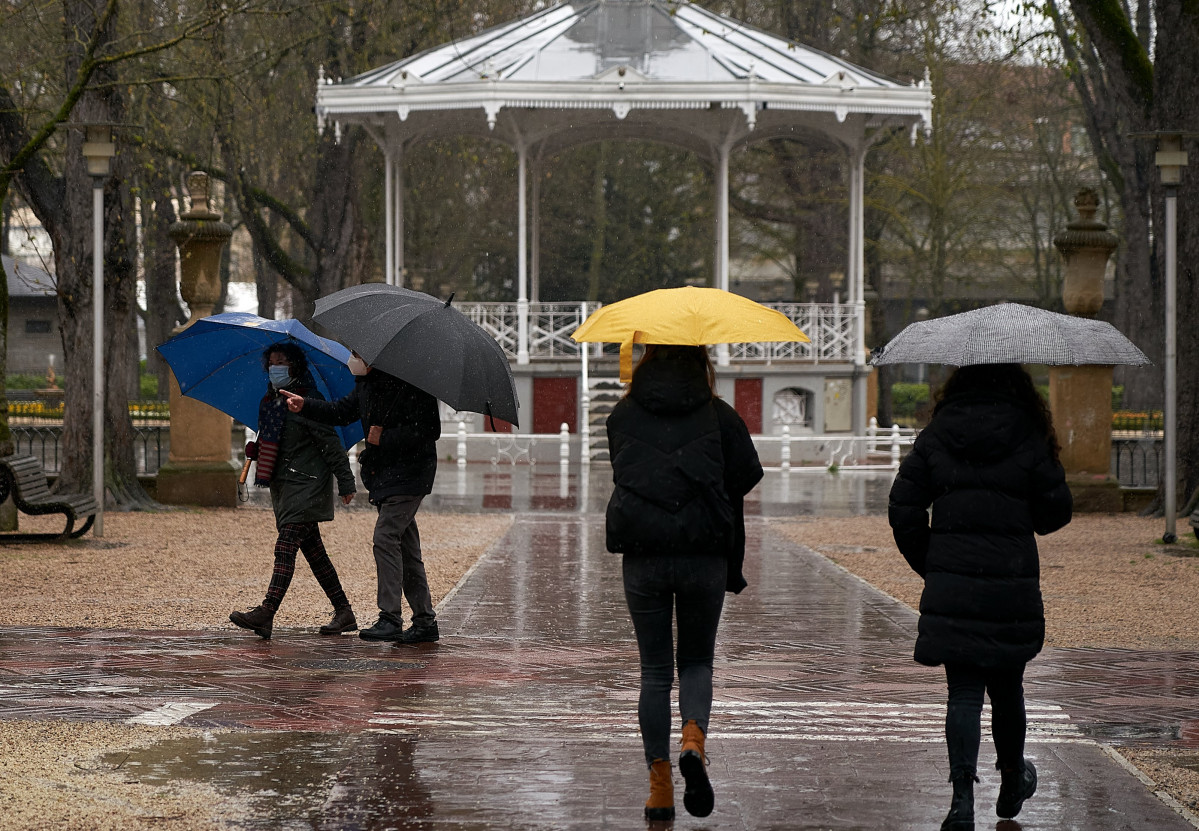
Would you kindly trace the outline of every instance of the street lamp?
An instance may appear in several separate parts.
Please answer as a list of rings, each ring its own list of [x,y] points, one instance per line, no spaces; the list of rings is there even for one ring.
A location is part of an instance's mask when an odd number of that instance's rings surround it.
[[[1155,163],[1159,169],[1165,197],[1165,324],[1164,332],[1165,348],[1163,426],[1164,464],[1163,497],[1166,526],[1162,541],[1168,544],[1176,542],[1177,484],[1176,438],[1177,404],[1176,359],[1177,344],[1176,311],[1177,256],[1177,192],[1181,179],[1181,169],[1187,165],[1187,154],[1182,149],[1182,138],[1195,134],[1179,132],[1160,131],[1150,134],[1134,134],[1134,137],[1155,137],[1157,141]]]
[[[105,494],[104,434],[103,430],[104,404],[103,348],[104,340],[104,300],[103,265],[104,245],[103,200],[105,179],[109,176],[115,149],[112,124],[86,124],[82,154],[86,160],[87,170],[93,181],[93,312],[94,316],[93,345],[93,495],[98,507],[93,529],[94,536],[102,538]]]

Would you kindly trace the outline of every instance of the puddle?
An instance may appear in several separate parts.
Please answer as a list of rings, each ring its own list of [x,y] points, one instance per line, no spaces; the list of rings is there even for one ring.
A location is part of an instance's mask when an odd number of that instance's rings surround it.
[[[162,784],[184,780],[204,784],[240,798],[248,804],[247,816],[234,824],[239,828],[266,829],[345,829],[426,828],[421,819],[433,817],[434,809],[430,791],[422,784],[414,763],[416,738],[392,733],[368,733],[351,735],[281,732],[277,733],[224,733],[162,742],[133,752],[116,752],[102,757],[102,764],[121,771],[127,779],[149,784]]]
[[[1081,733],[1096,739],[1108,741],[1154,740],[1174,741],[1182,738],[1181,725],[1159,724],[1091,724],[1080,726]]]

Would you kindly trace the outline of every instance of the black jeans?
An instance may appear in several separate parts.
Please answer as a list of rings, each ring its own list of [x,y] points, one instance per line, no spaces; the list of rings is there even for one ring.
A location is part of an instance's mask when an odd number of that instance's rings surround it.
[[[638,644],[641,668],[641,685],[638,713],[647,766],[657,759],[670,759],[670,696],[675,670],[672,623],[677,614],[678,641],[677,654],[681,722],[694,720],[706,734],[712,702],[712,672],[716,635],[723,605],[727,574],[727,561],[722,555],[697,555],[649,556],[627,555],[622,559],[625,593]]]
[[[967,665],[947,664],[945,668],[948,688],[948,701],[945,728],[950,766],[950,780],[960,777],[975,778],[981,737],[980,721],[984,691],[990,696],[992,710],[992,734],[996,750],[997,769],[1014,768],[1022,764],[1026,729],[1026,717],[1022,683],[1024,666],[999,669],[983,669]]]

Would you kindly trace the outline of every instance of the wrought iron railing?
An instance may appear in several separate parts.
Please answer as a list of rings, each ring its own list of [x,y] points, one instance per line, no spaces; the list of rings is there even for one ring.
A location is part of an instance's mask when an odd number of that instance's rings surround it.
[[[766,303],[767,307],[776,309],[788,317],[811,339],[811,343],[745,343],[730,345],[730,358],[735,361],[757,362],[762,361],[848,362],[854,359],[857,319],[855,307],[843,304],[789,303]],[[531,360],[578,359],[583,346],[570,339],[570,334],[601,304],[579,302],[529,303],[529,356]],[[466,302],[456,307],[487,331],[500,345],[511,359],[517,357],[520,342],[518,305],[513,303]],[[615,354],[615,347],[607,349],[597,345],[592,354]]]
[[[1163,454],[1162,438],[1153,436],[1143,436],[1135,438],[1112,437],[1110,470],[1122,487],[1157,487],[1160,483]]]
[[[40,459],[46,473],[58,473],[62,466],[62,425],[39,424],[35,425],[15,425],[10,427],[16,453],[32,455]],[[169,456],[169,425],[144,426],[136,425],[132,428],[134,432],[134,448],[136,468],[139,475],[156,475],[159,469]]]

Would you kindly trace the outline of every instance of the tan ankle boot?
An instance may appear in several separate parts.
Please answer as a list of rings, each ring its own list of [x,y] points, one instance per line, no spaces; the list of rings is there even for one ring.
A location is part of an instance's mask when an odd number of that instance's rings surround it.
[[[674,820],[675,814],[671,766],[669,760],[658,759],[653,761],[650,770],[650,795],[645,806],[645,819],[653,821]]]
[[[682,727],[682,743],[679,761],[679,768],[685,780],[684,806],[690,815],[706,818],[712,811],[714,806],[714,794],[706,772],[707,759],[704,749],[705,735],[695,720],[688,720]]]

